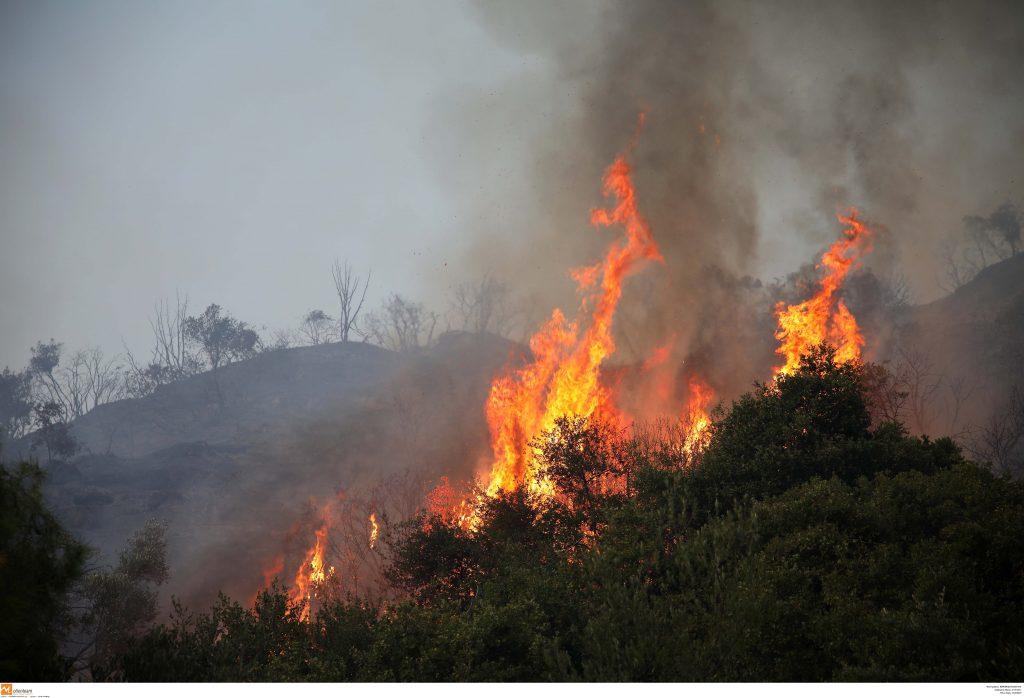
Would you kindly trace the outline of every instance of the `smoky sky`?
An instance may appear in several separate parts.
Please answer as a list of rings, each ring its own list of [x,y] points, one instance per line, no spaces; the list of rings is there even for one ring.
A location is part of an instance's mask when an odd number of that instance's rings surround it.
[[[836,213],[854,205],[877,232],[868,265],[882,278],[904,277],[921,303],[938,296],[939,248],[972,211],[990,211],[1006,200],[1020,204],[1024,146],[1024,93],[1020,67],[1024,59],[1024,5],[1007,2],[785,2],[640,0],[607,5],[588,22],[580,22],[579,5],[481,2],[476,6],[482,22],[501,44],[545,60],[535,76],[507,85],[503,97],[521,120],[538,111],[542,125],[526,137],[536,166],[517,184],[538,202],[532,207],[508,206],[500,216],[489,200],[478,211],[481,229],[501,228],[505,234],[481,240],[469,253],[481,265],[515,270],[526,283],[541,289],[564,268],[595,254],[606,241],[584,228],[585,212],[594,201],[600,170],[628,140],[640,111],[648,115],[633,159],[641,206],[667,259],[649,289],[624,296],[624,315],[638,306],[662,337],[674,329],[695,335],[694,323],[711,294],[703,285],[707,267],[771,280],[793,271],[838,236]],[[500,121],[495,129],[464,128],[464,136],[488,143],[506,126]],[[462,169],[462,187],[479,180],[479,172]],[[478,120],[493,106],[485,101],[473,115]]]
[[[445,256],[461,231],[457,204],[445,192],[427,144],[438,135],[428,119],[453,90],[472,92],[503,81],[523,61],[516,53],[496,45],[462,4],[447,2],[298,3],[232,2],[100,2],[3,3],[0,23],[0,365],[23,366],[34,341],[53,337],[71,349],[98,344],[110,353],[121,351],[122,341],[144,356],[148,346],[148,317],[157,299],[187,293],[195,310],[215,301],[243,320],[270,329],[297,325],[300,315],[315,307],[333,313],[330,263],[334,257],[348,258],[357,269],[373,268],[373,301],[392,291],[418,296],[424,277],[445,275]]]
[[[702,269],[772,279],[799,268],[836,235],[835,210],[854,205],[881,230],[870,264],[882,275],[903,274],[921,302],[938,295],[936,248],[969,215],[1021,200],[1024,44],[1020,3],[932,2],[637,2],[319,3],[7,4],[0,27],[0,229],[3,241],[0,363],[23,364],[32,341],[51,336],[72,346],[145,347],[147,314],[155,300],[181,291],[197,306],[217,301],[244,320],[271,328],[293,325],[310,308],[332,309],[328,263],[336,255],[374,271],[373,301],[397,290],[441,307],[452,284],[487,272],[508,279],[538,312],[573,301],[565,268],[591,261],[609,239],[586,225],[588,209],[599,203],[601,171],[630,138],[641,110],[648,118],[633,158],[640,200],[667,261],[627,293],[624,309],[663,335],[671,326],[692,334],[702,308]]]

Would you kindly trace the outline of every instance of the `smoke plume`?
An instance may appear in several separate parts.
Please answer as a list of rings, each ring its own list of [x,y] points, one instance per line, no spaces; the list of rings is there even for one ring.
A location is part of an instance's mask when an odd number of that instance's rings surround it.
[[[640,111],[647,123],[633,157],[640,202],[667,261],[632,283],[617,321],[639,357],[660,338],[679,332],[686,352],[697,352],[718,335],[733,335],[738,296],[763,305],[763,294],[736,293],[754,277],[770,280],[796,270],[838,234],[835,212],[855,205],[879,232],[869,264],[879,277],[905,276],[919,301],[936,297],[940,241],[962,228],[962,216],[1019,198],[1024,110],[1018,66],[1024,61],[1024,8],[1018,3],[680,2],[645,0],[627,3],[477,3],[479,20],[504,47],[523,55],[523,74],[488,92],[450,94],[439,114],[453,135],[437,149],[458,154],[439,168],[466,206],[466,267],[512,278],[538,314],[555,305],[574,307],[566,269],[593,259],[608,240],[586,226],[587,211],[599,202],[600,172],[632,135]]]

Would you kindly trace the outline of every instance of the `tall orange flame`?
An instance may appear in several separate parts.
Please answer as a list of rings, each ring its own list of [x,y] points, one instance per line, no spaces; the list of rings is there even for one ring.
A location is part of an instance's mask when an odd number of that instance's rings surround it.
[[[379,527],[375,512],[371,512],[369,516],[369,548],[374,549],[376,546],[377,541],[379,537]]]
[[[689,396],[684,420],[685,434],[683,446],[683,451],[688,460],[692,459],[694,455],[702,451],[707,444],[710,436],[711,418],[708,410],[714,398],[714,392],[704,380],[694,375],[688,381]]]
[[[775,376],[793,374],[799,365],[801,357],[824,341],[835,347],[837,361],[844,363],[859,359],[865,342],[854,316],[837,294],[849,273],[859,263],[860,258],[870,250],[872,233],[859,218],[857,210],[851,209],[848,215],[837,215],[838,220],[845,225],[842,235],[824,254],[817,268],[826,270],[819,289],[810,299],[797,304],[787,306],[780,302],[776,307],[778,326],[775,337],[781,342],[777,352],[785,361],[775,369]]]
[[[290,598],[292,604],[297,604],[305,602],[302,613],[302,620],[308,619],[313,596],[318,587],[323,584],[333,570],[325,568],[324,558],[328,529],[328,524],[325,519],[315,533],[315,543],[307,552],[303,561],[296,573]]]
[[[607,169],[603,181],[603,195],[614,198],[614,207],[592,210],[591,223],[597,227],[623,226],[624,235],[610,246],[602,261],[571,272],[582,297],[577,319],[569,323],[558,308],[529,342],[535,360],[529,365],[494,381],[486,405],[486,414],[491,436],[493,461],[484,492],[490,496],[525,483],[533,494],[554,495],[552,483],[535,470],[531,441],[554,426],[558,417],[568,415],[589,418],[593,416],[616,423],[622,421],[609,390],[600,380],[600,370],[604,361],[616,351],[611,325],[622,293],[622,283],[644,260],[662,260],[647,223],[638,210],[627,150]]]

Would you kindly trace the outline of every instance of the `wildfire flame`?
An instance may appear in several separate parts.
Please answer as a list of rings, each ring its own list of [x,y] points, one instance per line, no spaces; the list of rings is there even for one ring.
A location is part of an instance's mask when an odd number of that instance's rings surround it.
[[[336,504],[345,495],[340,491],[336,498],[329,501],[321,507],[318,516],[319,525],[314,532],[314,543],[306,552],[303,559],[296,572],[292,585],[292,589],[289,599],[292,605],[304,604],[301,617],[304,621],[309,618],[311,604],[317,593],[334,574],[335,570],[333,566],[328,567],[325,562],[325,554],[327,547],[330,524]]]
[[[608,248],[603,258],[595,264],[570,271],[581,300],[572,322],[557,308],[529,341],[533,362],[493,381],[485,406],[493,459],[476,497],[491,497],[525,484],[533,496],[556,496],[554,485],[537,467],[533,445],[537,438],[554,427],[559,416],[573,416],[598,420],[617,426],[625,424],[627,416],[616,406],[612,388],[602,382],[601,367],[616,350],[611,326],[623,291],[623,282],[647,261],[663,261],[648,224],[639,211],[629,161],[633,143],[605,170],[602,191],[613,205],[592,210],[589,221],[596,227],[621,226],[623,233]],[[781,302],[776,306],[778,353],[785,361],[774,369],[775,376],[793,374],[802,356],[825,341],[835,347],[837,362],[858,361],[865,343],[855,317],[838,295],[848,275],[870,249],[872,234],[854,209],[836,218],[845,226],[839,239],[825,252],[816,268],[824,272],[816,292],[809,299],[791,306]],[[303,605],[302,619],[307,621],[316,592],[335,572],[325,561],[331,506],[330,502],[321,511],[315,538],[295,576],[289,601]],[[687,379],[687,401],[680,415],[684,432],[682,450],[687,464],[709,444],[712,422],[709,410],[717,395],[705,380],[691,371]],[[479,499],[467,498],[444,478],[427,496],[427,509],[446,523],[473,530],[479,522]],[[650,372],[655,389],[649,394],[657,409],[675,413],[679,403],[672,390],[675,382],[666,371],[676,340],[674,335],[663,345],[655,348],[639,367],[642,373]],[[375,550],[380,532],[376,512],[369,513],[368,547]],[[264,587],[284,568],[283,555],[264,570]]]
[[[622,421],[609,390],[600,380],[600,370],[604,361],[615,352],[612,321],[621,296],[623,280],[637,270],[643,261],[662,259],[647,223],[638,210],[627,150],[612,163],[603,177],[603,194],[614,199],[612,208],[592,210],[591,223],[596,227],[622,226],[624,235],[610,246],[604,258],[596,264],[572,271],[572,276],[582,297],[577,319],[569,323],[560,309],[555,309],[550,318],[530,340],[534,361],[527,366],[494,381],[486,405],[486,415],[491,437],[493,461],[484,491],[489,497],[525,482],[532,493],[547,496],[555,494],[552,483],[535,470],[531,441],[553,427],[559,416],[597,417],[615,424]]]
[[[464,492],[460,493],[451,484],[447,476],[442,476],[437,484],[426,496],[426,510],[431,514],[438,517],[446,524],[454,524],[464,529],[474,528],[476,520],[475,501],[471,498],[466,498]]]
[[[826,270],[819,289],[810,299],[797,304],[787,306],[780,302],[776,307],[778,326],[775,337],[781,342],[777,352],[785,361],[775,369],[775,375],[791,375],[798,368],[801,357],[824,341],[835,347],[837,361],[845,363],[859,359],[865,342],[854,316],[837,294],[850,271],[858,265],[861,257],[870,250],[872,233],[859,218],[856,210],[852,208],[847,215],[837,215],[838,220],[845,225],[842,235],[824,254],[817,268]]]
[[[371,549],[375,549],[379,534],[379,527],[375,513],[371,512],[369,516],[369,546]]]
[[[688,382],[689,396],[684,422],[686,433],[683,446],[683,451],[688,460],[706,447],[710,436],[711,419],[708,410],[714,398],[714,392],[707,383],[697,376],[691,376]]]
[[[316,588],[324,583],[329,573],[324,564],[324,553],[328,527],[325,521],[315,532],[315,543],[307,552],[304,559],[297,572],[293,584],[293,588],[290,600],[294,604],[305,603],[302,613],[302,619],[306,620],[309,615],[310,605]]]

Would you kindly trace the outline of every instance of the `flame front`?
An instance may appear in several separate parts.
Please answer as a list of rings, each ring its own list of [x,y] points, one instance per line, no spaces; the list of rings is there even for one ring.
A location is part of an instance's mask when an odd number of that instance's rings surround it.
[[[611,324],[622,293],[622,283],[644,260],[662,260],[648,225],[638,210],[627,153],[619,156],[607,170],[603,180],[603,195],[614,198],[614,206],[609,209],[595,209],[591,214],[591,223],[598,227],[622,226],[625,234],[611,245],[602,261],[571,272],[582,298],[577,319],[569,323],[560,310],[555,309],[550,318],[529,341],[534,361],[517,372],[494,380],[486,405],[486,414],[491,436],[493,461],[484,492],[490,496],[526,483],[532,494],[554,495],[553,484],[535,470],[531,441],[553,427],[558,416],[573,415],[588,418],[595,416],[613,423],[622,422],[608,388],[600,380],[600,370],[603,362],[616,351]]]
[[[780,302],[776,308],[778,327],[775,337],[781,342],[777,352],[785,361],[775,369],[775,375],[790,375],[796,371],[802,357],[823,342],[827,342],[835,348],[837,361],[844,363],[860,359],[864,340],[854,316],[838,295],[847,275],[859,262],[861,256],[870,250],[871,232],[859,218],[856,210],[851,209],[848,215],[837,215],[838,220],[845,225],[842,235],[824,254],[817,268],[826,270],[818,291],[808,300],[788,306]]]
[[[296,574],[290,599],[291,603],[295,605],[305,602],[302,612],[302,620],[308,619],[313,596],[317,588],[325,582],[331,571],[325,568],[324,555],[328,530],[328,525],[325,520],[316,531],[314,545],[306,552],[305,557]]]
[[[632,145],[605,170],[602,191],[613,205],[592,210],[589,221],[597,228],[621,226],[622,235],[611,243],[601,261],[571,271],[580,299],[576,315],[571,321],[557,307],[529,341],[532,362],[493,381],[484,407],[491,440],[492,462],[475,495],[467,496],[464,488],[454,489],[445,476],[427,496],[426,511],[446,524],[474,530],[479,523],[479,501],[525,485],[533,496],[555,497],[555,485],[538,469],[533,445],[538,437],[554,428],[558,418],[568,416],[598,420],[620,428],[629,420],[616,404],[611,387],[602,382],[601,366],[617,351],[611,326],[623,292],[623,282],[647,261],[663,261],[648,224],[639,211],[629,160]],[[847,276],[870,249],[872,233],[853,210],[836,218],[845,226],[841,237],[825,252],[816,268],[824,271],[816,292],[808,300],[792,305],[776,304],[778,354],[784,361],[774,368],[774,376],[789,375],[797,371],[802,357],[825,341],[835,348],[837,362],[858,361],[865,343],[856,319],[839,295]],[[704,379],[688,370],[686,402],[682,412],[670,361],[677,341],[674,334],[664,344],[655,348],[638,369],[649,376],[643,396],[655,414],[676,413],[682,424],[682,457],[688,467],[708,445],[712,431],[710,408],[717,394]],[[314,540],[295,575],[289,601],[302,607],[302,620],[309,619],[313,598],[335,572],[324,565],[332,502],[322,509]],[[375,550],[381,533],[375,511],[368,516],[368,547]],[[284,556],[279,556],[264,571],[264,587],[284,569]]]

